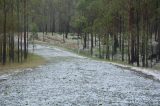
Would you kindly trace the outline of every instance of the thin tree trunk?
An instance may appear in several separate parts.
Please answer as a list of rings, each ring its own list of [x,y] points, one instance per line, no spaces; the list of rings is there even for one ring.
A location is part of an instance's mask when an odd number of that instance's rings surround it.
[[[6,0],[2,0],[4,1],[4,8],[3,6],[4,12],[3,10],[4,14],[4,20],[3,27],[4,31],[3,34],[4,32],[3,39],[3,54],[2,59],[3,57],[2,62],[4,66],[6,63],[6,26],[7,18],[6,5]]]
[[[87,36],[85,32],[84,37],[84,42],[83,49],[86,49],[87,45]]]
[[[136,56],[137,64],[138,68],[140,66],[139,59],[139,45],[140,47],[139,40],[139,35],[140,37],[139,30],[139,13],[137,9],[136,13],[137,11],[137,20],[136,24],[137,30],[137,51]]]
[[[110,58],[109,54],[110,56],[109,51],[109,34],[106,34],[106,59],[109,59]]]
[[[91,57],[93,54],[93,33],[91,33]]]
[[[101,38],[99,34],[98,38],[99,36],[99,58],[102,58],[101,53]]]
[[[27,28],[26,21],[27,16],[26,13],[26,0],[24,0],[24,59],[27,59],[27,37],[26,39],[27,35],[27,29],[26,26]]]
[[[125,29],[124,16],[123,18],[123,25],[122,23],[123,28],[122,39],[122,62],[124,62],[124,47],[125,49],[124,45],[125,37],[124,38]]]

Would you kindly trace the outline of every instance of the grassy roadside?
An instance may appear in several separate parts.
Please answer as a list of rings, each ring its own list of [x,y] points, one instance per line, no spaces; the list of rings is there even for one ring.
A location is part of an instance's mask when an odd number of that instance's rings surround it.
[[[9,63],[4,66],[5,65],[0,65],[0,75],[4,74],[5,73],[11,72],[17,69],[33,68],[34,68],[41,65],[46,63],[47,61],[42,57],[38,55],[31,53],[28,55],[28,59],[22,63],[15,63],[11,64]]]
[[[114,60],[116,61],[112,60],[108,60],[96,57],[90,56],[92,55],[87,55],[86,53],[80,52],[79,51],[79,55],[86,57],[87,57],[94,60],[108,63],[116,66],[119,67],[131,70],[131,68],[136,67],[137,68],[151,70],[155,70],[160,71],[160,66],[158,65],[156,65],[151,68],[147,67],[149,68],[143,67],[139,67],[129,64],[127,63],[129,62],[125,62]],[[68,49],[64,49],[69,51],[77,54],[78,52],[77,53],[78,49],[77,51],[70,49],[66,48]]]

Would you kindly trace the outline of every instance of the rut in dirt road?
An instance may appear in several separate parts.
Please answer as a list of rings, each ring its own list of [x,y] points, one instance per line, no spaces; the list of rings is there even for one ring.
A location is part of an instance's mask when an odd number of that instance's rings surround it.
[[[102,106],[107,106],[111,105],[118,106],[126,106],[130,105],[133,106],[137,105],[148,106],[154,105],[155,106],[160,106],[160,83],[155,81],[151,79],[144,78],[144,77],[135,73],[135,72],[124,69],[102,62],[89,59],[54,47],[45,46],[37,45],[36,48],[35,53],[44,56],[48,60],[47,64],[37,68],[27,71],[25,71],[8,76],[6,80],[0,82],[0,106],[23,106],[27,105],[30,106]]]

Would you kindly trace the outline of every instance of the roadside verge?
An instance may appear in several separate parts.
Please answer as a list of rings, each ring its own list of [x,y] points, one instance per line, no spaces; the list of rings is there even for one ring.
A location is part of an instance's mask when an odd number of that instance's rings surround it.
[[[9,64],[9,63],[4,66],[2,65],[0,65],[0,76],[6,74],[8,74],[23,70],[25,69],[26,70],[30,68],[34,68],[44,64],[48,61],[44,60],[46,59],[38,55],[31,53],[29,53],[28,58],[27,60],[21,63],[17,63]]]

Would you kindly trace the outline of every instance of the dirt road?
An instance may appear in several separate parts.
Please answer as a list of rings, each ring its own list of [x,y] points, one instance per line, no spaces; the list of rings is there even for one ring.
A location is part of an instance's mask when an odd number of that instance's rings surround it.
[[[37,45],[35,52],[36,53],[43,56],[48,60],[47,64],[37,68],[31,70],[27,70],[22,72],[13,74],[5,78],[0,80],[0,106],[26,106],[24,105],[33,106],[129,106],[160,106],[160,83],[151,79],[148,79],[132,71],[116,67],[116,66],[108,64],[104,62],[93,60],[83,57],[77,55],[54,47]]]

